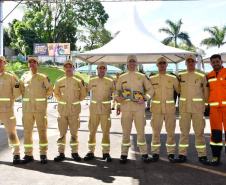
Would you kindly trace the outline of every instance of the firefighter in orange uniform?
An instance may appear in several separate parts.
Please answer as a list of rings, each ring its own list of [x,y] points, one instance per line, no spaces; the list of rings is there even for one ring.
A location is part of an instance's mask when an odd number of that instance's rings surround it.
[[[114,87],[114,82],[112,77],[105,74],[107,70],[107,64],[104,62],[99,62],[97,68],[98,72],[98,76],[93,76],[91,77],[88,85],[87,86],[87,92],[89,92],[92,88],[92,98],[90,107],[90,111],[89,126],[88,124],[90,134],[89,136],[88,147],[89,151],[84,158],[85,161],[87,161],[94,158],[94,152],[96,144],[96,134],[99,124],[101,124],[101,127],[103,135],[102,142],[102,146],[103,160],[107,160],[106,161],[111,163],[112,159],[109,153],[110,151],[110,138],[111,116],[110,118],[111,110],[111,92],[114,92],[115,86]]]
[[[34,160],[33,155],[33,139],[32,134],[35,122],[36,120],[36,123],[39,135],[39,139],[40,159],[41,164],[47,164],[47,151],[48,147],[47,130],[47,99],[53,92],[53,87],[51,83],[47,74],[38,70],[39,65],[37,57],[32,57],[28,59],[28,66],[30,69],[30,71],[24,73],[21,78],[20,83],[23,97],[22,108],[23,115],[22,119],[24,128],[24,141],[25,155],[21,163],[24,164],[28,163]]]
[[[17,78],[15,74],[9,71],[5,70],[5,66],[7,63],[4,56],[0,56],[0,122],[2,121],[9,139],[9,145],[13,150],[13,164],[19,164],[20,162],[20,143],[17,135],[16,128],[16,118],[14,114],[14,102],[21,94],[19,83]]]
[[[79,146],[78,137],[78,132],[80,125],[80,120],[79,115],[81,111],[81,106],[80,102],[86,97],[86,89],[83,84],[83,79],[76,75],[72,75],[75,68],[71,60],[66,60],[64,63],[64,70],[66,74],[59,77],[56,81],[54,88],[54,95],[59,102],[58,105],[58,114],[59,112],[58,121],[58,126],[60,133],[57,143],[58,147],[58,155],[54,159],[55,162],[62,161],[65,157],[66,136],[69,125],[71,136],[70,145],[72,153],[71,152],[72,158],[76,161],[81,161],[81,158],[78,153],[78,144]]]
[[[222,67],[223,62],[220,55],[216,54],[212,55],[210,59],[211,65],[213,67],[213,71],[210,72],[207,76],[208,83],[207,84],[207,92],[208,102],[210,106],[210,116],[209,114],[211,128],[211,132],[210,145],[212,150],[212,154],[213,158],[211,163],[214,167],[220,164],[221,151],[223,147],[222,132],[224,131],[225,133],[225,138],[226,136],[226,68]],[[223,130],[222,122],[224,126]]]

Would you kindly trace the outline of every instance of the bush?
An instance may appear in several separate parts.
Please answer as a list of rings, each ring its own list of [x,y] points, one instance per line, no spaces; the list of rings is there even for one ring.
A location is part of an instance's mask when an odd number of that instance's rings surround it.
[[[48,60],[44,62],[46,63],[45,64],[49,65],[53,65],[53,64],[52,60]]]
[[[22,64],[19,62],[15,62],[17,63],[10,62],[12,63],[7,63],[6,67],[5,65],[6,70],[8,70],[14,72],[18,77],[19,79],[25,71],[29,70],[28,66],[26,65],[28,64]]]

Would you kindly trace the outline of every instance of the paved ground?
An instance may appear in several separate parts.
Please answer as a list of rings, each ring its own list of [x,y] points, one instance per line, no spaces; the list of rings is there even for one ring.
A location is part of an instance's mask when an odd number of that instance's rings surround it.
[[[54,103],[48,104],[48,135],[49,141],[48,160],[48,164],[42,166],[39,162],[38,141],[38,135],[36,125],[34,129],[34,155],[35,161],[25,165],[13,165],[11,152],[8,146],[8,140],[3,125],[0,126],[0,182],[5,185],[9,184],[11,185],[18,184],[22,185],[31,184],[43,185],[42,184],[54,185],[69,184],[102,184],[106,183],[123,184],[199,184],[226,184],[226,160],[225,153],[222,151],[222,163],[219,167],[205,166],[199,163],[194,144],[194,134],[192,128],[190,138],[190,147],[188,153],[188,161],[184,164],[171,164],[167,159],[166,150],[164,146],[166,141],[166,133],[163,127],[161,138],[162,145],[161,152],[161,157],[159,161],[155,163],[144,164],[141,160],[138,148],[136,144],[137,138],[134,126],[131,135],[132,146],[129,153],[129,160],[128,164],[124,165],[119,164],[120,150],[122,135],[120,117],[116,115],[116,111],[112,111],[111,144],[111,155],[113,158],[113,163],[107,163],[101,160],[101,140],[102,134],[99,128],[97,135],[97,144],[95,154],[96,158],[89,162],[82,161],[76,162],[72,160],[69,146],[66,147],[66,160],[58,163],[52,162],[57,152],[57,148],[56,141],[58,136],[57,121],[57,111],[54,107]],[[81,126],[79,132],[79,139],[80,145],[79,154],[83,157],[87,153],[88,129],[88,117],[89,119],[88,101],[82,101]],[[15,103],[15,111],[17,118],[17,129],[20,140],[23,144],[23,129],[21,121],[21,114],[20,103]],[[146,139],[147,139],[149,154],[151,154],[151,150],[150,146],[152,134],[152,130],[150,126],[150,112],[147,112]],[[205,136],[207,144],[208,157],[211,158],[211,154],[208,143],[210,135],[209,121],[207,118],[206,123]],[[176,142],[179,143],[179,127],[177,118],[176,137]],[[67,144],[69,142],[70,133],[67,136]],[[23,147],[21,147],[21,157],[23,157]]]

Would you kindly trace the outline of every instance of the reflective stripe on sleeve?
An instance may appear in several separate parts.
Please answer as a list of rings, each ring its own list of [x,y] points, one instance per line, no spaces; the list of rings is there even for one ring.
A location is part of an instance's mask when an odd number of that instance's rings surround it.
[[[208,103],[205,103],[206,106],[208,106]]]
[[[222,101],[222,104],[225,105],[226,105],[226,101]]]
[[[207,80],[209,81],[207,82],[212,82],[217,81],[217,78],[212,78]]]
[[[45,98],[36,98],[36,101],[45,101],[47,99]]]
[[[121,105],[121,103],[117,103],[117,105]]]
[[[109,117],[108,120],[109,121],[112,119]]]
[[[193,98],[193,101],[199,102],[197,101],[203,101],[203,99],[201,98]]]
[[[17,117],[13,116],[9,118],[11,119],[11,120],[16,118]]]
[[[219,104],[219,102],[212,102],[214,103],[209,103],[210,106],[218,106]]]
[[[156,100],[153,100],[152,103],[160,104],[160,101]]]
[[[90,102],[96,104],[98,102],[94,100],[93,100]]]
[[[23,98],[23,101],[29,101],[29,98]]]
[[[104,101],[101,103],[106,104],[110,104],[112,102],[110,101]]]
[[[148,94],[145,95],[150,99],[152,97]]]
[[[66,105],[67,103],[63,101],[59,101],[59,104]]]
[[[186,101],[186,98],[184,98],[180,97],[180,101]]]
[[[0,98],[0,101],[10,101],[10,98]]]
[[[130,99],[125,99],[127,100],[122,100],[125,101],[130,101]]]
[[[80,104],[80,101],[78,101],[76,102],[71,103],[74,105]]]
[[[215,143],[210,141],[210,145],[217,146],[223,146],[223,142],[221,143]]]
[[[174,100],[166,100],[166,103],[170,104],[171,103],[175,103]]]

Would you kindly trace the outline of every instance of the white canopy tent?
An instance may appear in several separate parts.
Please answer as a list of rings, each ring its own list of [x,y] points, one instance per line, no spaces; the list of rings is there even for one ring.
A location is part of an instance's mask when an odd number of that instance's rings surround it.
[[[203,62],[206,63],[210,63],[210,58],[213,54],[217,54],[221,55],[222,60],[225,62],[226,62],[226,44],[222,46],[223,47],[213,49],[211,52],[211,55],[209,55],[203,59]]]
[[[192,54],[198,56],[198,62],[198,68],[201,69],[201,56],[198,55],[198,53],[191,52],[168,46],[165,45],[155,39],[148,31],[145,27],[140,19],[136,9],[134,6],[133,16],[132,14],[130,21],[126,24],[126,28],[121,31],[116,37],[107,44],[100,48],[82,53],[77,54],[74,56],[90,64],[95,64],[102,61],[113,64],[126,63],[127,56],[133,54],[137,56],[138,63],[156,63],[157,59],[161,57],[167,58],[168,62],[177,64],[185,59],[186,55]]]

